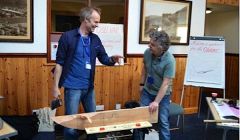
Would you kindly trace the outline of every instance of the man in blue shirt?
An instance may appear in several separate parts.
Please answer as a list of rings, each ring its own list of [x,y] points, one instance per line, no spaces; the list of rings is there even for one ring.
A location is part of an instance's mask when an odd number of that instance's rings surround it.
[[[54,81],[52,91],[53,97],[58,98],[61,93],[59,88],[64,87],[64,93],[65,115],[78,114],[79,104],[82,102],[85,112],[95,112],[96,108],[94,88],[94,77],[95,73],[96,57],[98,58],[101,63],[109,66],[113,66],[117,62],[119,62],[119,59],[123,57],[116,55],[109,57],[106,53],[101,41],[97,35],[93,33],[95,29],[100,21],[100,16],[101,14],[100,9],[92,7],[87,7],[80,10],[80,27],[76,29],[65,32],[61,37],[59,41],[59,46],[57,52],[56,61],[56,65],[54,73]],[[64,128],[64,140],[77,140],[79,136],[78,130],[68,128]],[[97,138],[89,137],[92,140]]]

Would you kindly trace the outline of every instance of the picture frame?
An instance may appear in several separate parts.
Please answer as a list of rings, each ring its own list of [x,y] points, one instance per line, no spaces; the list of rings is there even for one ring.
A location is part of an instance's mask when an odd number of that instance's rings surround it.
[[[3,1],[1,2],[0,11],[0,42],[33,42],[33,0],[9,0],[7,1]]]
[[[141,0],[140,26],[139,40],[139,44],[148,44],[150,40],[149,36],[148,36],[151,31],[156,30],[163,30],[167,32],[170,38],[172,46],[173,45],[188,45],[189,43],[190,29],[191,18],[192,6],[192,1],[187,1],[167,0]]]

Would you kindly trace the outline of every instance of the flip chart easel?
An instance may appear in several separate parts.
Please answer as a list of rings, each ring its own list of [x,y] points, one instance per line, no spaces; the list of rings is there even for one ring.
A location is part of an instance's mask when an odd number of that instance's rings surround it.
[[[224,90],[223,93],[223,97],[225,100],[225,41],[223,37],[207,36],[199,37],[195,36],[191,36],[190,39],[190,43],[188,53],[187,62],[184,80],[184,85],[188,85],[200,87],[200,95],[201,93],[202,95],[201,88],[202,87],[215,88],[219,88]],[[182,102],[184,94],[184,88],[183,88],[180,105],[181,104],[182,106]],[[201,104],[199,105],[199,109],[200,111],[200,106]],[[201,102],[201,99],[199,101]]]

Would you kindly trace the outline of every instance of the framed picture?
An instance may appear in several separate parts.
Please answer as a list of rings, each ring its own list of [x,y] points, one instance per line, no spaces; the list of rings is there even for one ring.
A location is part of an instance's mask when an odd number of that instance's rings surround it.
[[[33,0],[3,0],[1,1],[0,10],[0,41],[3,42],[33,42]]]
[[[141,0],[141,11],[139,41],[140,44],[145,44],[149,43],[150,39],[149,37],[149,33],[154,30],[163,30],[167,32],[170,37],[172,46],[173,45],[188,45],[189,43],[190,27],[191,16],[192,2],[190,1],[165,0],[164,0]]]

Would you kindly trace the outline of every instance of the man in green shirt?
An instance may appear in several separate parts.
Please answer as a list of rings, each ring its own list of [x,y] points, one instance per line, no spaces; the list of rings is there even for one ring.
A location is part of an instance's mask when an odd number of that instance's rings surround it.
[[[149,48],[145,50],[144,55],[142,72],[140,85],[141,95],[140,102],[141,106],[149,106],[149,111],[152,112],[158,111],[158,118],[159,140],[170,140],[169,121],[169,113],[170,97],[172,90],[172,80],[175,75],[175,59],[173,55],[168,51],[170,44],[170,40],[168,34],[164,31],[154,31],[150,33],[150,39]]]

